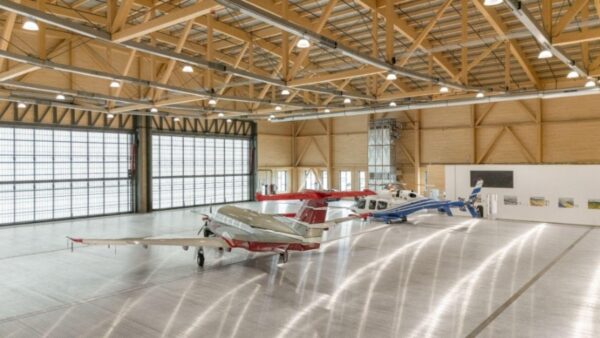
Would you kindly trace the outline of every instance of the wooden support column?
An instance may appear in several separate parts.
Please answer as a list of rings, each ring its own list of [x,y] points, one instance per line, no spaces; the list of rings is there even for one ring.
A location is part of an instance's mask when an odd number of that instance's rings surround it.
[[[505,53],[504,68],[505,85],[506,89],[510,90],[510,60],[511,54],[510,45],[510,41],[505,42]]]
[[[327,167],[327,185],[328,189],[333,189],[333,150],[334,146],[333,133],[333,121],[330,117],[327,122],[327,132],[328,144]]]
[[[477,160],[477,152],[476,131],[476,105],[471,105],[470,107],[471,119],[471,138],[472,142],[471,157],[471,163],[475,164]]]
[[[414,135],[415,139],[414,141],[415,145],[414,154],[414,160],[415,180],[416,190],[419,195],[421,192],[420,163],[421,163],[420,155],[421,151],[420,142],[420,124],[421,110],[415,110],[414,131]]]
[[[542,99],[538,99],[538,108],[536,114],[536,124],[537,136],[537,140],[536,159],[539,164],[543,163],[543,110],[544,102]]]
[[[249,55],[248,56],[248,71],[252,71],[254,67],[254,39],[253,36],[250,40],[248,48]],[[254,83],[251,81],[249,85],[249,96],[250,98],[254,98]]]
[[[296,161],[296,126],[295,122],[292,122],[291,133],[291,164],[290,175],[291,187],[291,191],[294,192],[298,191],[298,179]]]
[[[144,213],[152,211],[152,180],[151,151],[152,147],[151,142],[151,125],[152,121],[150,116],[133,116],[135,129],[135,138],[134,142],[136,146],[136,168],[135,175],[136,185],[135,190],[136,194],[135,207],[135,212],[140,213]]]

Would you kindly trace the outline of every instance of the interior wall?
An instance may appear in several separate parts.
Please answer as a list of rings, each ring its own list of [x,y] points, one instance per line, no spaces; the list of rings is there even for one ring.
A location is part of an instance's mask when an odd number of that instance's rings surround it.
[[[358,188],[358,171],[367,169],[367,132],[369,119],[395,118],[400,126],[400,136],[396,143],[396,162],[399,181],[406,183],[408,189],[424,191],[424,171],[437,165],[454,164],[589,164],[600,163],[600,152],[597,146],[600,142],[600,112],[597,106],[598,96],[581,96],[581,97],[544,100],[530,100],[456,107],[417,110],[393,113],[340,118],[331,121],[327,119],[281,123],[260,122],[258,130],[259,150],[259,167],[286,168],[293,174],[294,190],[301,186],[302,180],[297,168],[316,168],[327,171],[329,151],[331,151],[332,187],[339,188],[339,170],[353,170],[353,188]],[[430,173],[430,185],[434,185],[441,191],[445,190],[442,176],[438,170]],[[331,122],[331,133],[327,131]]]
[[[600,169],[600,165],[447,165],[446,170],[446,184],[448,198],[466,197],[472,189],[470,185],[470,170],[513,170],[514,188],[494,188],[484,187],[482,191],[482,199],[485,206],[492,200],[492,196],[496,194],[497,204],[497,212],[496,217],[504,219],[526,220],[544,222],[595,225],[600,225],[600,209],[590,209],[587,204],[590,199],[597,200],[600,207],[600,182],[597,178]],[[559,198],[571,198],[574,204],[571,208],[559,208]],[[544,206],[531,206],[530,197],[538,197],[543,198]],[[505,196],[517,197],[517,204],[513,205],[504,201]]]

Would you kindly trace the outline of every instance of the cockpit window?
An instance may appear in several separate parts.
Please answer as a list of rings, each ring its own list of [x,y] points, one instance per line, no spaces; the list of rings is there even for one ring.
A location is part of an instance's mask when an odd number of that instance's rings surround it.
[[[357,200],[356,204],[356,208],[361,209],[365,209],[366,204],[366,200],[364,199],[360,199],[358,200]]]
[[[386,201],[378,201],[377,208],[379,210],[386,209],[388,204]]]
[[[376,206],[376,201],[374,200],[369,200],[369,210],[374,210]]]
[[[417,197],[416,193],[412,192],[410,192],[409,195],[410,198],[416,198]]]

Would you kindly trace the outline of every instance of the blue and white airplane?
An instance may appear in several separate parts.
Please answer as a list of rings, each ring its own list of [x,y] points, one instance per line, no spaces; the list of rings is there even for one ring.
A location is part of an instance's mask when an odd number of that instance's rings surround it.
[[[407,216],[421,210],[437,210],[451,216],[453,215],[451,209],[458,208],[463,211],[468,211],[472,217],[480,217],[474,206],[483,185],[483,180],[479,180],[469,196],[466,200],[460,199],[456,201],[442,200],[436,200],[419,195],[409,190],[384,191],[380,192],[376,195],[359,198],[351,209],[354,213],[363,218],[369,217],[374,220],[388,223],[399,222],[406,222]]]

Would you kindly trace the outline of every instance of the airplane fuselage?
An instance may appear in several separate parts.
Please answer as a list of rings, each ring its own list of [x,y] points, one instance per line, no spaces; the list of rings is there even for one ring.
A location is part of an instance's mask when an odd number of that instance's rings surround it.
[[[242,248],[247,250],[260,252],[269,251],[302,251],[319,249],[323,229],[310,229],[306,224],[293,218],[281,216],[261,214],[254,211],[233,206],[223,206],[213,215],[207,227],[212,233],[221,238],[232,248]]]
[[[362,215],[368,215],[375,220],[388,222],[389,221],[406,220],[407,216],[420,210],[433,209],[441,211],[451,215],[450,209],[456,207],[462,207],[463,203],[459,201],[455,201],[435,200],[427,197],[421,196],[411,191],[401,190],[403,191],[386,192],[360,199],[356,202],[352,208],[353,212]]]

